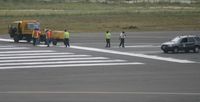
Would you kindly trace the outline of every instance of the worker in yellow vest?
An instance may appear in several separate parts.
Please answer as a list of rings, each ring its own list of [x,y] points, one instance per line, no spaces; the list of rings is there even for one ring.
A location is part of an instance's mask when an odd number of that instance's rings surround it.
[[[70,34],[65,28],[64,33],[64,43],[66,47],[70,47],[69,41],[70,35]]]
[[[111,44],[110,43],[111,38],[111,34],[108,30],[105,35],[106,41],[106,46],[104,47],[109,48],[110,48]]]

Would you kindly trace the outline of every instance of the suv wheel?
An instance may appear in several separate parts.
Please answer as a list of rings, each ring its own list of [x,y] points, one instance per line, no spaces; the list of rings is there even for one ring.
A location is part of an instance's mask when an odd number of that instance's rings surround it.
[[[174,47],[173,52],[174,53],[178,53],[179,52],[178,47]]]
[[[163,50],[164,53],[168,53],[168,51],[167,50]]]
[[[195,46],[194,51],[193,49],[194,53],[199,53],[199,49],[200,50],[198,46]]]

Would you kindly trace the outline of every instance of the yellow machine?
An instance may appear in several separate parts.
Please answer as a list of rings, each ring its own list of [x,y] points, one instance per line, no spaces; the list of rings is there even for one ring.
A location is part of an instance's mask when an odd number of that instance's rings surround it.
[[[52,41],[53,45],[57,45],[58,40],[59,41],[63,41],[64,37],[64,31],[52,31],[52,38],[51,36],[53,43]]]
[[[12,25],[9,25],[8,30],[9,28],[9,33],[11,38],[13,38],[15,42],[19,42],[19,40],[27,40],[29,43],[32,39],[32,31],[36,28],[40,29],[40,23],[36,20],[23,20],[21,21],[15,21],[10,24]]]

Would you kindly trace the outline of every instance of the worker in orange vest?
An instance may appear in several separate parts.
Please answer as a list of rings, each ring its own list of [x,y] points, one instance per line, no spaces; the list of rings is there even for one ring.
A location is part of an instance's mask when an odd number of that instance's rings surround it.
[[[39,41],[41,32],[38,28],[35,28],[32,33],[33,40],[33,44],[34,46],[39,44],[40,43],[40,39]]]
[[[52,31],[51,30],[47,30],[46,33],[46,40],[47,46],[48,48],[51,42]]]

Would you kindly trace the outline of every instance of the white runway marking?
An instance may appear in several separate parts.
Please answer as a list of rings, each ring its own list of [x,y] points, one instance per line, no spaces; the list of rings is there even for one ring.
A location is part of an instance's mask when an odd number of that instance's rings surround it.
[[[10,42],[14,42],[14,40],[12,39],[6,39],[0,38],[0,41]]]
[[[30,48],[22,47],[10,47],[6,48],[0,48],[0,50],[19,50],[24,49],[28,49]]]
[[[15,47],[17,46],[6,45],[8,46],[0,45],[0,48],[6,48],[10,47],[8,48]]]
[[[3,91],[5,92],[0,92],[0,94],[125,94],[129,95],[127,94],[134,95],[182,95],[187,96],[185,95],[189,96],[187,95],[192,96],[200,96],[200,93],[184,92],[114,92],[102,91],[96,92],[98,91],[94,92],[96,91],[78,91],[80,92],[76,91]]]
[[[53,62],[37,62],[23,63],[24,62],[20,63],[5,63],[1,64],[0,62],[0,66],[6,66],[21,65],[45,65],[46,64],[50,65],[54,64],[52,65],[57,64],[70,64],[68,63],[72,64],[73,62],[73,64],[80,63],[95,63],[110,62],[125,62],[125,60],[87,60],[85,61],[67,61]]]
[[[139,54],[133,53],[123,52],[111,50],[103,49],[95,48],[87,47],[75,46],[71,46],[71,48],[85,50],[99,52],[108,53],[122,55],[131,56],[145,58],[157,60],[167,61],[169,62],[184,63],[196,63],[196,62],[188,60],[177,59],[173,58],[162,57],[153,55],[149,55]]]
[[[14,42],[14,40],[12,39],[6,39],[0,38],[0,41],[10,42]],[[25,40],[21,40],[18,42],[28,42]]]
[[[162,51],[132,51],[127,53],[133,53],[146,54],[151,54],[162,53]]]
[[[53,55],[55,56],[48,55],[50,56],[22,56],[8,57],[0,57],[0,59],[25,59],[38,58],[60,58],[73,57],[88,57],[92,55]]]
[[[14,66],[4,67],[0,67],[0,69],[17,69],[32,68],[49,68],[64,67],[77,67],[92,66],[106,66],[121,65],[140,65],[145,63],[135,62],[128,62],[126,63],[99,63],[85,64],[73,64],[59,65],[44,65],[30,66]]]
[[[97,60],[108,59],[110,58],[102,57],[88,57],[82,58],[78,57],[80,58],[50,58],[36,59],[23,59],[19,60],[21,59],[15,60],[0,60],[0,63],[4,63],[15,62],[40,62],[43,61],[41,62],[54,61],[62,61],[77,60]]]
[[[45,55],[49,56],[54,55],[66,55],[75,54],[73,53],[66,53],[68,52],[64,53],[60,52],[62,53],[21,53],[13,54],[15,53],[9,54],[0,54],[0,57],[11,56],[39,56],[43,55],[44,56]]]
[[[159,48],[161,46],[149,45],[135,45],[133,46],[125,46],[125,48],[150,48],[154,47],[155,48]],[[119,48],[119,46],[114,46],[114,48]]]
[[[8,54],[15,53],[13,54],[18,53],[33,53],[38,52],[36,53],[40,52],[42,53],[42,52],[46,53],[44,52],[56,52],[52,50],[35,50],[33,51],[1,51],[0,54]]]

